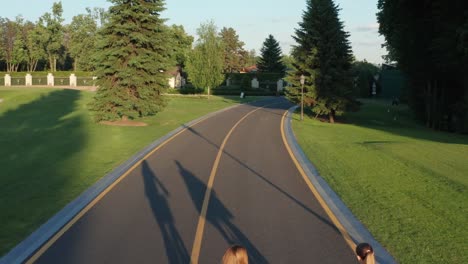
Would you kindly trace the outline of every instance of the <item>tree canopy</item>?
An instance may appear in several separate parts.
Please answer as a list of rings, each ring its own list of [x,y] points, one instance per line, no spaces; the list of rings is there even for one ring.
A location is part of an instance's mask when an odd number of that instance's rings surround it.
[[[229,28],[223,27],[220,32],[219,35],[223,43],[224,51],[223,49],[224,65],[224,72],[227,73],[238,72],[246,65],[248,53],[243,49],[244,43],[239,40],[239,37],[236,32],[233,28]]]
[[[223,68],[224,64],[223,59],[223,53],[224,49],[222,41],[218,35],[216,27],[213,22],[209,22],[201,25],[197,30],[198,39],[194,48],[189,57],[187,64],[187,71],[190,82],[197,88],[206,89],[210,95],[210,89],[217,87],[224,81]]]
[[[270,34],[263,43],[261,50],[261,54],[260,58],[258,62],[258,67],[259,71],[265,72],[280,73],[284,73],[286,68],[282,60],[282,52],[278,42],[274,37]]]
[[[344,31],[344,27],[338,16],[338,6],[331,0],[308,0],[306,9],[304,13],[298,29],[296,29],[294,38],[297,44],[293,49],[292,55],[294,58],[294,70],[290,71],[287,80],[292,84],[292,88],[288,92],[288,97],[295,102],[299,100],[301,87],[299,80],[301,75],[305,75],[305,100],[307,105],[312,107],[312,110],[318,115],[328,115],[330,122],[333,123],[336,115],[343,113],[354,101],[351,96],[352,92],[352,82],[351,71],[352,55],[350,45],[348,38],[349,34]]]
[[[97,47],[95,66],[99,85],[92,108],[95,112],[96,120],[109,120],[135,118],[154,114],[162,110],[165,105],[165,101],[162,95],[168,85],[166,71],[170,64],[170,49],[166,40],[168,36],[167,28],[164,24],[164,20],[159,15],[164,9],[164,1],[110,0],[114,5],[109,8],[109,20],[100,32]]]
[[[409,80],[409,102],[417,117],[429,127],[437,129],[468,132],[468,81],[467,77],[468,67],[468,55],[467,51],[468,43],[468,2],[460,0],[450,1],[436,0],[432,1],[418,0],[413,1],[407,0],[398,1],[394,0],[378,0],[378,7],[379,11],[377,15],[380,27],[379,31],[386,39],[386,46],[389,53],[386,59],[398,62],[398,67],[404,72]]]

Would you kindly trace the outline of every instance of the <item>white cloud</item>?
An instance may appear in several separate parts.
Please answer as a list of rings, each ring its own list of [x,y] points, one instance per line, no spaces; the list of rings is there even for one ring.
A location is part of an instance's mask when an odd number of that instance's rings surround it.
[[[379,28],[379,24],[378,23],[374,23],[372,24],[364,25],[356,27],[355,30],[355,31],[362,32],[371,32],[369,31],[377,32]]]

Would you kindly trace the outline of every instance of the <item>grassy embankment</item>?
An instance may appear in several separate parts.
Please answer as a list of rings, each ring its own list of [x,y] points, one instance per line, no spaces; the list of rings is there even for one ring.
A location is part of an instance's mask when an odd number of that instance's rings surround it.
[[[325,179],[370,231],[396,258],[401,263],[468,263],[468,136],[433,131],[415,123],[406,107],[400,106],[388,112],[389,104],[377,101],[366,101],[361,111],[346,115],[344,123],[334,125],[307,118],[301,123],[296,115],[293,124],[294,131],[303,149]]]
[[[12,89],[0,88],[0,97],[3,101],[0,105],[0,248],[0,256],[4,254],[77,196],[107,173],[154,140],[166,134],[184,123],[208,113],[240,102],[238,97],[213,97],[209,100],[197,98],[172,98],[167,108],[155,116],[138,120],[148,123],[148,127],[111,127],[94,123],[87,107],[93,93],[70,90],[27,88]],[[241,101],[256,100],[254,96]]]

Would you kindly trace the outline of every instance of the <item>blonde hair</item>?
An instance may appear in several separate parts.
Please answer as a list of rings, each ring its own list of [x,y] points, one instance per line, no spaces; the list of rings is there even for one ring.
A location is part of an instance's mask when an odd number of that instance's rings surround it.
[[[372,247],[372,246],[367,243],[360,243],[356,248],[356,253],[358,257],[359,262],[362,264],[375,264],[375,260],[374,251]]]
[[[236,245],[234,245],[227,249],[222,259],[222,264],[248,264],[248,256],[246,248],[242,246]]]

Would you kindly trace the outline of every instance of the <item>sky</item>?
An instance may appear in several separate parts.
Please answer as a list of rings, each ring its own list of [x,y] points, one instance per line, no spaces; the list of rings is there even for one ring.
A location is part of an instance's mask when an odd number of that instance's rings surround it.
[[[303,12],[306,6],[306,0],[224,0],[166,0],[166,10],[162,13],[162,17],[168,19],[167,24],[183,25],[186,31],[192,36],[196,36],[196,29],[203,23],[212,20],[219,29],[223,27],[231,27],[235,29],[241,41],[245,43],[245,50],[255,49],[258,55],[264,41],[270,33],[278,40],[284,54],[288,54],[295,43],[292,36],[302,18]],[[350,33],[350,40],[355,57],[359,60],[366,60],[373,63],[379,64],[383,62],[382,55],[386,55],[386,50],[380,46],[385,42],[383,37],[378,35],[378,24],[376,20],[377,0],[334,0],[340,7],[340,20],[344,23],[345,31]],[[59,0],[14,0],[0,9],[0,16],[12,19],[21,14],[25,19],[35,22],[43,13],[51,11],[52,4]],[[105,0],[62,0],[65,23],[69,23],[74,15],[85,13],[85,7],[99,7],[108,8],[111,4]]]

